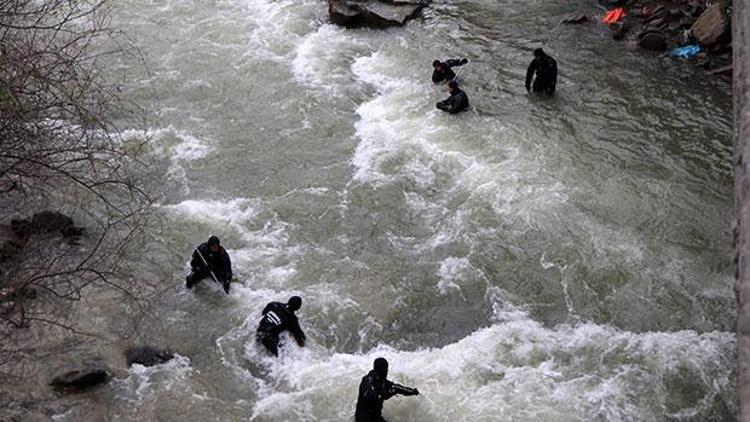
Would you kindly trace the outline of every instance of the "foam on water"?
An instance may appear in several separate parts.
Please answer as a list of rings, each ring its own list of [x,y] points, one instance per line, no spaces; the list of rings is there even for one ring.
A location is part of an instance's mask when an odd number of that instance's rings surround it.
[[[399,420],[422,421],[445,421],[470,420],[659,420],[665,415],[678,417],[709,415],[711,406],[718,400],[734,407],[731,379],[734,338],[732,334],[715,332],[703,334],[687,331],[668,333],[634,333],[589,323],[548,328],[530,319],[518,309],[510,309],[497,318],[503,321],[480,330],[456,343],[436,349],[404,352],[382,345],[363,354],[334,353],[314,346],[307,349],[291,348],[280,360],[264,358],[253,343],[245,348],[248,360],[260,360],[268,369],[270,382],[253,408],[252,420],[345,420],[352,417],[358,381],[370,368],[375,357],[384,356],[391,362],[391,379],[420,389],[421,396],[414,398],[394,398],[386,404],[385,416]],[[675,401],[668,391],[676,383],[684,383],[695,392],[687,399]]]
[[[208,39],[195,35],[203,55],[233,56],[230,66],[251,63],[252,72],[272,61],[275,68],[288,69],[291,81],[318,101],[348,95],[366,85],[376,93],[356,108],[355,147],[350,161],[354,172],[347,188],[399,187],[406,205],[434,230],[422,240],[388,233],[387,239],[407,252],[423,253],[434,266],[425,282],[439,293],[434,300],[445,302],[477,289],[491,308],[491,318],[478,321],[472,334],[440,347],[402,351],[387,343],[370,348],[387,327],[367,310],[368,301],[377,300],[378,289],[403,287],[372,285],[372,293],[357,297],[345,283],[304,279],[321,275],[303,265],[324,255],[322,246],[294,243],[295,226],[281,218],[269,203],[283,203],[285,195],[271,200],[244,198],[192,198],[161,206],[175,226],[192,239],[214,232],[230,249],[238,280],[228,301],[215,305],[230,314],[231,327],[217,323],[211,335],[223,366],[241,383],[259,395],[238,406],[254,421],[303,420],[349,420],[353,414],[358,382],[379,355],[391,360],[391,379],[421,389],[422,397],[391,399],[386,405],[385,416],[397,420],[421,421],[570,420],[661,420],[665,417],[709,420],[715,408],[736,412],[732,381],[735,339],[732,333],[682,331],[640,333],[570,317],[568,325],[547,326],[531,318],[531,308],[548,304],[528,303],[489,281],[472,256],[503,240],[516,256],[528,234],[544,233],[532,266],[559,273],[569,314],[576,316],[571,291],[579,281],[570,269],[578,257],[554,243],[571,235],[573,247],[603,266],[615,261],[639,270],[649,255],[650,241],[637,231],[592,217],[569,204],[575,190],[548,168],[548,157],[564,153],[525,136],[509,122],[473,110],[458,117],[435,111],[433,103],[447,95],[429,84],[406,40],[365,31],[347,31],[325,23],[325,2],[317,0],[222,0],[203,17],[179,27],[187,39],[215,23],[228,23],[228,33]],[[180,406],[191,398],[228,404],[201,385],[212,376],[194,369],[182,356],[169,364],[152,368],[134,367],[114,390],[123,396],[116,407],[124,419],[135,419],[161,406]],[[269,357],[255,344],[254,333],[263,306],[270,301],[283,301],[295,293],[305,298],[302,320],[310,340],[307,348],[286,347],[279,359]],[[168,176],[187,183],[192,161],[212,155],[214,142],[170,126],[164,129],[126,132],[124,138],[153,137],[154,152],[171,163]],[[192,79],[178,70],[159,69],[154,77],[210,91],[215,81]],[[664,278],[679,280],[686,272],[677,258],[643,277],[654,283]],[[195,2],[173,1],[161,8],[164,15],[180,8],[190,18]],[[368,240],[331,228],[333,238],[344,246]],[[369,272],[368,264],[348,257],[339,257],[349,271]],[[299,188],[300,192],[324,198],[329,187]],[[196,317],[180,309],[171,314],[173,323]],[[169,52],[164,61],[169,64],[183,57]],[[302,129],[314,127],[305,115]],[[201,301],[184,294],[184,303]],[[460,244],[460,251],[448,250],[449,244]],[[413,292],[405,292],[399,300],[408,301]],[[181,55],[194,54],[183,45]]]
[[[198,222],[206,227],[205,233],[212,233],[227,241],[222,242],[233,247],[228,249],[239,280],[250,284],[257,278],[274,281],[281,285],[296,273],[295,264],[290,261],[298,252],[298,247],[288,245],[288,224],[282,222],[270,208],[258,199],[236,198],[228,201],[208,200],[188,200],[175,204],[161,206],[162,209],[184,221]]]

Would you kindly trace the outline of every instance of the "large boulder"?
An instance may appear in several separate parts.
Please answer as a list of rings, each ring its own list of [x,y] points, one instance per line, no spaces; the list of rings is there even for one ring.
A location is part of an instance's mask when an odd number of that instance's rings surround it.
[[[33,215],[32,219],[32,223],[35,233],[50,233],[56,231],[61,231],[67,227],[74,224],[71,218],[61,213],[54,211],[43,211]]]
[[[721,7],[721,1],[707,8],[703,14],[696,20],[691,29],[692,34],[696,41],[705,47],[711,46],[717,42],[728,29],[728,20]]]
[[[150,346],[141,346],[128,349],[125,353],[126,361],[128,368],[134,364],[139,364],[145,366],[151,366],[164,363],[174,358],[174,354],[168,350],[160,349]]]
[[[110,370],[102,363],[93,363],[88,365],[83,368],[70,371],[56,377],[50,382],[51,386],[60,392],[67,393],[74,393],[86,391],[94,387],[107,382],[110,378]]]
[[[421,11],[432,0],[406,0],[402,1],[392,0],[329,0],[329,12],[331,21],[336,24],[348,27],[374,27],[378,28],[403,25],[409,20],[418,16]]]

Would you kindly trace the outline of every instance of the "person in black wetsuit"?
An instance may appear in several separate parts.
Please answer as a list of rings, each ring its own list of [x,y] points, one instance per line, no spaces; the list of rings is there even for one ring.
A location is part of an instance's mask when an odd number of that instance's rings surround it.
[[[286,304],[278,302],[271,302],[267,304],[262,313],[262,317],[256,332],[256,339],[260,343],[274,356],[278,356],[279,336],[283,331],[289,331],[301,348],[305,346],[306,337],[299,325],[298,320],[294,312],[300,309],[303,300],[298,296],[292,296]]]
[[[468,59],[464,58],[459,60],[457,59],[450,59],[443,62],[438,60],[433,61],[433,69],[432,81],[436,84],[441,83],[445,81],[450,81],[454,79],[456,75],[451,68],[461,66],[468,63]]]
[[[374,362],[374,369],[369,372],[362,380],[359,387],[359,393],[356,407],[355,418],[355,422],[387,422],[382,416],[382,412],[383,402],[398,394],[406,396],[419,395],[419,391],[415,388],[409,388],[392,382],[387,380],[388,368],[388,363],[386,359],[382,358],[377,358]]]
[[[229,295],[230,284],[232,277],[232,272],[231,261],[227,252],[220,244],[219,238],[215,236],[211,236],[206,243],[200,244],[193,252],[190,264],[192,271],[186,278],[186,287],[189,289],[205,278],[211,277],[211,271],[222,284],[224,291]],[[208,268],[205,264],[208,263]]]
[[[465,92],[460,89],[456,81],[449,81],[448,86],[450,97],[437,103],[436,107],[441,110],[448,112],[452,114],[456,114],[469,108],[469,102],[468,97]]]
[[[542,94],[551,95],[555,92],[557,77],[557,65],[555,59],[548,55],[540,48],[534,51],[535,57],[527,69],[525,85],[527,91]],[[536,73],[536,79],[533,78]],[[534,81],[532,87],[532,78]]]

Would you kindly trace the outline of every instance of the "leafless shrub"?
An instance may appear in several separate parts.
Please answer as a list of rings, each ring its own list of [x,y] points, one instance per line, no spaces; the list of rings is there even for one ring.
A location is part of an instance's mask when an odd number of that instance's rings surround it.
[[[84,236],[63,238],[59,233],[25,233],[11,230],[23,245],[23,252],[0,265],[0,319],[6,335],[13,330],[7,327],[24,327],[36,321],[79,332],[78,324],[67,319],[67,305],[81,299],[94,286],[111,288],[139,307],[142,303],[141,288],[126,269],[130,248],[143,242],[143,229],[148,226],[151,201],[147,186],[149,166],[144,158],[142,143],[122,143],[111,118],[123,115],[117,91],[102,73],[102,61],[121,53],[108,26],[108,0],[0,0],[0,207],[6,218],[13,214],[27,215],[44,208],[59,209],[85,228]]]

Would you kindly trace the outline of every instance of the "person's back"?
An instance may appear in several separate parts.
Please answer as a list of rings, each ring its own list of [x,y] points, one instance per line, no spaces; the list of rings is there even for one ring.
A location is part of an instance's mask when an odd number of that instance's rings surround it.
[[[286,304],[279,302],[271,302],[267,304],[262,312],[263,317],[259,324],[258,330],[276,335],[280,334],[290,326],[297,321],[296,316],[287,309]]]
[[[530,64],[527,70],[526,81],[526,88],[528,92],[532,90],[536,93],[542,93],[550,95],[554,93],[556,87],[557,75],[557,65],[555,59],[548,55],[541,49],[534,50],[535,57]],[[533,88],[531,84],[533,78]]]
[[[271,302],[266,305],[262,312],[262,317],[260,322],[256,331],[256,339],[272,354],[278,356],[279,336],[283,331],[289,331],[295,339],[300,347],[304,346],[306,339],[304,332],[300,328],[298,320],[294,312],[300,308],[302,301],[298,296],[294,296],[289,299],[287,304],[276,302]]]
[[[383,402],[398,394],[407,396],[414,395],[420,395],[418,390],[402,386],[387,380],[388,366],[388,362],[383,358],[377,358],[374,362],[373,369],[366,376],[362,378],[359,388],[355,414],[355,422],[386,422],[382,415]]]
[[[432,79],[433,83],[437,84],[442,82],[454,80],[456,76],[455,72],[450,68],[461,66],[469,62],[465,58],[460,60],[456,59],[450,59],[443,62],[439,60],[433,61],[433,66],[434,70],[433,72]]]
[[[378,422],[382,421],[382,409],[384,400],[386,400],[386,384],[387,380],[379,378],[374,369],[362,378],[359,388],[359,392],[355,414],[355,422]]]
[[[194,249],[190,262],[191,272],[186,278],[186,287],[189,289],[202,280],[202,279],[215,276],[221,284],[228,295],[232,278],[231,261],[228,254],[225,249],[221,246],[220,241],[216,236],[211,236],[207,242],[201,244]]]
[[[451,95],[451,101],[453,105],[452,109],[449,111],[451,114],[455,114],[465,110],[469,108],[469,102],[468,97],[464,91],[457,88],[456,92]]]
[[[436,108],[448,112],[452,114],[456,114],[466,110],[469,108],[469,102],[468,97],[465,92],[460,89],[456,81],[450,81],[448,86],[450,97],[436,104]]]

